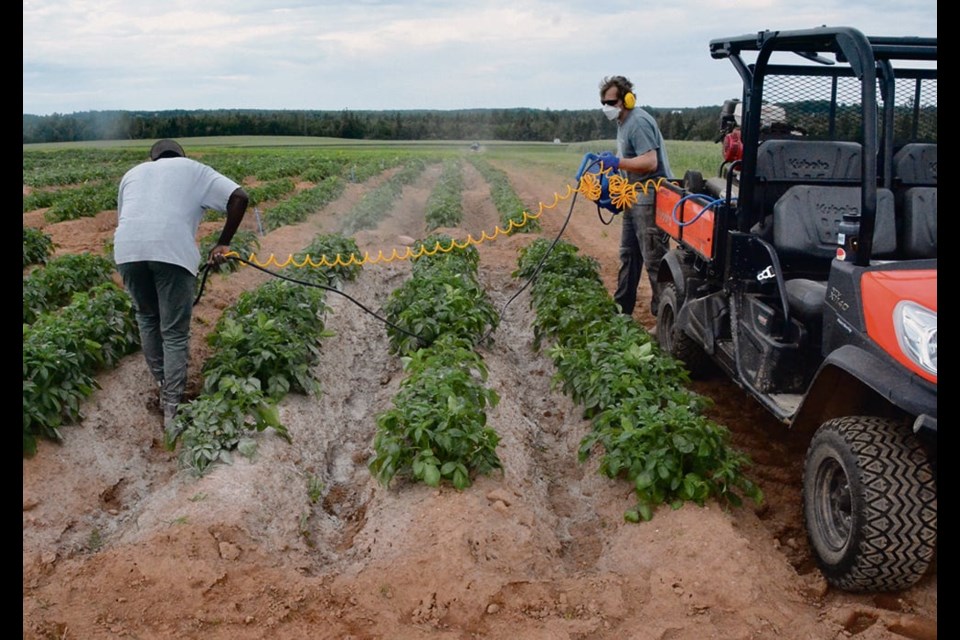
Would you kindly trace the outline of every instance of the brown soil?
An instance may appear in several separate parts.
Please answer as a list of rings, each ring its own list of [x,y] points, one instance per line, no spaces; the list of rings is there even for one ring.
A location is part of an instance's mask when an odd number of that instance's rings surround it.
[[[631,486],[599,475],[595,458],[579,464],[577,446],[590,427],[574,404],[551,386],[552,364],[545,353],[533,352],[530,302],[525,292],[506,308],[492,345],[482,352],[501,402],[487,417],[501,437],[502,474],[479,478],[465,491],[400,482],[383,488],[368,473],[377,414],[389,408],[404,374],[380,322],[340,296],[330,294],[325,324],[337,335],[321,342],[320,397],[288,396],[281,404],[281,418],[293,437],[292,445],[270,433],[257,434],[258,452],[197,478],[178,468],[177,457],[159,446],[160,418],[147,407],[154,388],[139,353],[98,378],[101,386],[84,405],[82,423],[63,428],[63,444],[42,443],[37,456],[23,461],[23,637],[27,639],[421,639],[744,639],[937,638],[937,579],[934,572],[905,593],[861,595],[830,589],[811,562],[799,509],[802,448],[790,442],[783,427],[735,387],[719,379],[695,387],[715,400],[710,416],[731,430],[734,443],[755,462],[749,472],[766,494],[764,505],[661,508],[650,523],[626,524],[622,513],[633,505]],[[361,251],[404,249],[405,237],[425,237],[424,205],[440,169],[433,168],[411,187],[378,227],[355,235]],[[195,313],[191,360],[193,389],[207,350],[204,337],[239,293],[266,280],[267,275],[249,268],[211,278]],[[350,186],[342,198],[304,222],[263,236],[260,256],[284,257],[303,248],[315,234],[334,232],[354,201],[378,182]],[[611,292],[616,274],[619,227],[601,225],[594,206],[581,200],[563,237],[600,261],[604,280]],[[494,304],[500,309],[522,284],[511,277],[519,249],[537,235],[517,234],[481,244],[480,276]],[[46,226],[41,211],[24,214],[24,225],[44,227],[63,252],[100,251],[112,234],[116,214]],[[344,291],[376,311],[409,274],[408,262],[369,265]],[[490,233],[499,221],[482,178],[467,166],[463,225],[451,235]],[[504,165],[531,211],[564,191],[567,177]],[[543,214],[544,238],[557,235],[571,205],[568,199]],[[654,322],[643,303],[634,317],[648,329]]]

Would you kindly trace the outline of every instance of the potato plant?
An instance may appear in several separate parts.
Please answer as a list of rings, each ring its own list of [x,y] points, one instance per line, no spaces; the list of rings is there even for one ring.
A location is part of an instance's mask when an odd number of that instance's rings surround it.
[[[351,235],[360,230],[375,227],[384,216],[389,212],[392,205],[401,196],[403,187],[412,183],[422,174],[426,167],[424,161],[416,156],[406,160],[399,171],[382,184],[361,198],[347,214],[342,226],[342,232],[347,235]]]
[[[462,199],[463,177],[459,160],[449,159],[444,161],[442,173],[436,186],[429,197],[425,214],[426,223],[428,228],[433,229],[440,227],[451,227],[458,226],[461,222],[463,211]]]
[[[109,181],[86,184],[57,191],[49,207],[44,214],[46,221],[52,223],[67,220],[73,220],[83,217],[92,217],[103,211],[117,208],[117,202],[119,179],[115,182]]]
[[[114,271],[114,264],[105,257],[87,253],[64,255],[49,261],[23,278],[23,323],[28,324],[34,322],[38,316],[69,303],[74,293],[85,291],[110,279]]]
[[[392,353],[406,356],[423,347],[428,347],[443,335],[455,335],[474,345],[479,343],[488,328],[497,326],[499,316],[476,277],[479,254],[474,246],[451,250],[452,238],[436,234],[423,242],[417,252],[424,251],[413,263],[413,277],[392,292],[384,309],[393,326],[387,328]],[[400,331],[397,327],[404,327],[408,333]]]
[[[294,255],[294,270],[288,270],[297,280],[305,280],[331,286],[356,279],[362,269],[360,251],[354,239],[340,234],[320,234],[301,252]]]
[[[620,314],[601,281],[593,261],[576,256],[576,248],[562,241],[548,254],[549,243],[541,238],[520,251],[516,277],[537,277],[533,284],[532,304],[537,316],[535,331],[537,349],[546,338],[553,342],[548,353],[558,369],[554,382],[584,407],[584,417],[591,420],[592,430],[581,442],[578,457],[583,463],[598,449],[602,451],[599,471],[611,478],[624,477],[634,485],[636,506],[624,514],[629,521],[651,520],[655,508],[663,503],[678,507],[687,500],[702,505],[711,496],[739,506],[742,494],[760,503],[763,493],[743,472],[750,460],[730,446],[728,430],[701,415],[706,400],[684,387],[690,378],[679,362],[661,353],[650,336],[631,319]]]
[[[266,231],[271,231],[286,225],[293,224],[303,221],[308,216],[334,200],[341,194],[345,186],[343,180],[336,176],[331,176],[311,188],[300,192],[282,201],[264,213],[263,226]]]
[[[30,227],[23,227],[23,268],[36,264],[45,264],[52,254],[55,247],[51,236],[38,229]]]
[[[488,375],[485,365],[469,341],[448,334],[439,338],[432,346],[418,350],[405,360],[405,370],[408,374],[393,402],[394,406],[377,417],[377,431],[374,441],[375,456],[370,463],[371,472],[382,484],[389,484],[396,474],[406,472],[415,480],[436,487],[444,479],[460,490],[470,486],[472,473],[486,474],[502,467],[495,450],[500,439],[495,430],[486,426],[486,407],[496,407],[500,399],[494,390],[482,387]]]
[[[321,388],[312,370],[319,356],[317,341],[332,334],[325,330],[321,315],[326,309],[323,290],[295,285],[282,280],[273,280],[251,291],[244,292],[235,305],[223,314],[207,340],[215,351],[203,366],[203,391],[197,399],[181,407],[176,419],[177,431],[181,433],[180,464],[200,475],[206,473],[214,462],[230,462],[235,448],[248,455],[255,449],[255,443],[247,437],[249,432],[272,428],[282,437],[290,439],[286,429],[279,419],[275,404],[289,392],[318,394]],[[167,446],[171,448],[176,444],[168,439]]]
[[[78,421],[80,414],[80,404],[97,386],[94,376],[97,372],[113,367],[123,357],[140,348],[139,335],[131,300],[128,295],[110,281],[83,292],[74,293],[71,303],[57,313],[41,315],[32,325],[23,324],[23,455],[34,455],[38,437],[60,441],[60,426]]]
[[[374,442],[376,454],[368,466],[381,483],[389,484],[396,474],[408,474],[414,479],[436,487],[445,479],[458,489],[469,487],[472,473],[488,473],[502,466],[495,452],[500,437],[486,425],[486,407],[496,406],[500,399],[495,392],[483,387],[487,371],[482,359],[474,350],[488,327],[497,326],[499,316],[475,278],[479,256],[475,247],[449,250],[454,244],[450,237],[439,234],[426,238],[418,247],[411,278],[393,292],[384,310],[393,326],[388,328],[392,351],[403,356],[408,377],[403,381],[392,408],[377,417],[378,430]],[[404,327],[419,338],[400,331],[395,327]]]

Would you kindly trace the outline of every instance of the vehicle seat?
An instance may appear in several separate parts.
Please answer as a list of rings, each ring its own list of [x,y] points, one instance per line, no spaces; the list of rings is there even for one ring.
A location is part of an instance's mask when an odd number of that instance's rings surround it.
[[[831,261],[836,255],[839,224],[844,213],[859,213],[861,192],[859,187],[850,187],[799,185],[790,188],[778,201],[774,207],[772,241],[786,267],[785,274],[793,271],[800,265],[808,267],[814,273],[820,273],[824,277],[812,279],[826,279]],[[893,193],[887,189],[877,189],[877,211],[873,240],[873,254],[880,257],[891,255],[896,251],[896,232]]]
[[[762,142],[758,148],[754,199],[760,215],[755,219],[762,219],[772,214],[776,204],[790,188],[798,185],[859,186],[861,177],[862,150],[860,143],[844,141],[824,141],[804,139],[770,139]]]
[[[937,258],[937,145],[932,143],[912,143],[904,146],[894,156],[893,163],[894,185],[896,200],[898,239],[901,258]]]

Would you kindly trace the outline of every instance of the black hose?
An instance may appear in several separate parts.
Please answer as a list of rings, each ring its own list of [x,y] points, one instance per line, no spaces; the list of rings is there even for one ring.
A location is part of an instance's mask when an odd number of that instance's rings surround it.
[[[409,336],[420,340],[424,340],[423,336],[409,331],[387,320],[368,308],[360,302],[337,288],[325,285],[300,280],[269,270],[237,256],[229,256],[226,258],[240,262],[277,278],[305,286],[314,287],[338,294],[346,298],[364,311],[385,324]],[[194,303],[195,304],[199,301],[206,283],[207,276],[211,265],[208,264],[203,267],[203,277],[201,282],[200,289]]]
[[[411,337],[426,341],[423,336],[409,331],[380,316],[349,295],[333,287],[295,279],[267,269],[237,256],[227,256],[227,259],[238,261],[270,275],[297,284],[318,288],[338,294],[348,299],[364,311],[385,324]],[[578,192],[575,192],[566,218],[559,232],[538,263],[533,273],[519,290],[512,295],[502,307],[499,314],[501,318],[507,307],[531,284],[536,280],[546,260],[561,238],[571,219]],[[210,269],[213,265],[207,262],[202,269],[202,277],[199,290],[193,304],[197,304],[202,296]],[[482,343],[489,339],[496,327],[492,327],[479,342]]]

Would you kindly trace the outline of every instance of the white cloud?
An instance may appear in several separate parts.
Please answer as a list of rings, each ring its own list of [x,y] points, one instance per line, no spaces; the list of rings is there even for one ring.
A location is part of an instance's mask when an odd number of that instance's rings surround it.
[[[639,5],[634,1],[611,0],[595,5],[569,1],[495,0],[458,4],[438,1],[328,0],[208,0],[200,4],[192,0],[23,0],[23,99],[26,114],[99,110],[227,108],[354,109],[505,107],[523,106],[560,109],[594,108],[596,85],[602,76],[620,72],[636,81],[644,103],[656,106],[694,106],[718,103],[738,91],[739,79],[728,63],[709,59],[708,40],[773,28],[808,28],[823,24],[858,26],[870,35],[936,35],[937,6],[933,0],[823,0],[800,4],[779,0],[745,0],[729,6],[703,0],[681,0],[661,6]]]

